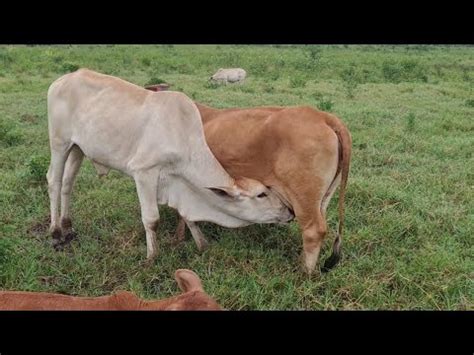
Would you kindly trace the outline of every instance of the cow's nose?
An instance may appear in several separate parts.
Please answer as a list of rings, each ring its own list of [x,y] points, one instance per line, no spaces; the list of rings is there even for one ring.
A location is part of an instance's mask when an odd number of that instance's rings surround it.
[[[289,209],[290,214],[291,216],[290,221],[294,219],[295,218],[295,214],[293,209]]]

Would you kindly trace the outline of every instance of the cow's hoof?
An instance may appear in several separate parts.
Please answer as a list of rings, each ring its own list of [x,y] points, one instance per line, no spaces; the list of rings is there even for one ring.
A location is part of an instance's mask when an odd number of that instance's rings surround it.
[[[206,251],[209,247],[209,244],[207,240],[202,240],[198,245],[197,243],[197,248],[200,253],[202,253]]]
[[[51,243],[54,249],[59,251],[62,244],[62,234],[60,229],[56,229],[52,231],[52,241]]]
[[[155,257],[151,258],[147,258],[142,262],[142,266],[144,266],[144,267],[148,268],[153,266],[156,259]]]
[[[303,264],[302,269],[303,273],[309,277],[311,277],[314,273],[314,269],[309,269],[304,265]]]
[[[147,256],[145,261],[144,262],[144,263],[146,266],[150,266],[154,264],[155,259],[156,259],[158,254],[158,250],[156,249],[152,251],[147,251]]]
[[[64,244],[68,244],[69,243],[73,240],[77,238],[77,233],[73,230],[69,230],[65,235],[64,240]]]
[[[341,254],[339,253],[334,253],[325,261],[324,266],[321,267],[321,271],[322,273],[326,273],[328,272],[338,264],[341,258]]]

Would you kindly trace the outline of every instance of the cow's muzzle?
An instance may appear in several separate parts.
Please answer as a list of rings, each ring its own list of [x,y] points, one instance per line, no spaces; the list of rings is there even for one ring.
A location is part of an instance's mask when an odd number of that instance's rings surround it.
[[[294,220],[295,216],[295,214],[292,208],[287,207],[286,210],[285,217],[281,219],[280,223],[285,224],[289,223]]]

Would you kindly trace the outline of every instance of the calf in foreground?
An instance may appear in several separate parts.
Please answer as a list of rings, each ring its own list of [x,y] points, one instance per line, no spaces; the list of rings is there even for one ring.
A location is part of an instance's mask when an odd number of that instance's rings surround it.
[[[222,310],[215,300],[204,292],[200,278],[193,271],[185,269],[180,269],[175,272],[175,278],[183,294],[168,299],[149,301],[140,299],[131,292],[122,291],[108,296],[94,297],[77,297],[58,294],[38,292],[4,291],[0,291],[0,310]]]
[[[73,236],[69,207],[73,184],[84,157],[91,159],[99,174],[104,176],[111,168],[120,171],[134,178],[141,208],[141,215],[146,234],[148,260],[157,255],[156,230],[159,220],[158,204],[165,204],[176,209],[183,218],[190,223],[197,221],[206,221],[229,227],[240,227],[255,223],[285,223],[294,218],[293,212],[269,189],[260,182],[246,178],[233,179],[224,169],[212,153],[205,140],[200,114],[195,104],[184,94],[171,91],[153,92],[123,80],[81,68],[56,80],[48,89],[48,124],[51,154],[51,160],[47,176],[51,215],[50,229],[55,245],[60,245]]]

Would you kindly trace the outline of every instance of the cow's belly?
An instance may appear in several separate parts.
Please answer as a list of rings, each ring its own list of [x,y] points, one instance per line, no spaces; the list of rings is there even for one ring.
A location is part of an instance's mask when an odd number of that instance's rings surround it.
[[[80,147],[86,157],[101,165],[128,173],[128,164],[136,151],[137,143],[141,134],[141,129],[126,119],[115,119],[111,125],[111,119],[98,119],[94,117],[100,117],[100,112],[88,112],[75,116],[73,127],[71,141]]]
[[[81,137],[76,137],[72,136],[72,142],[78,146],[87,158],[105,167],[121,171],[125,173],[129,173],[128,164],[132,151],[127,147],[127,143],[121,146],[117,144],[110,144],[110,143],[93,136],[87,136],[87,140]],[[91,141],[100,143],[98,144],[90,144]]]

